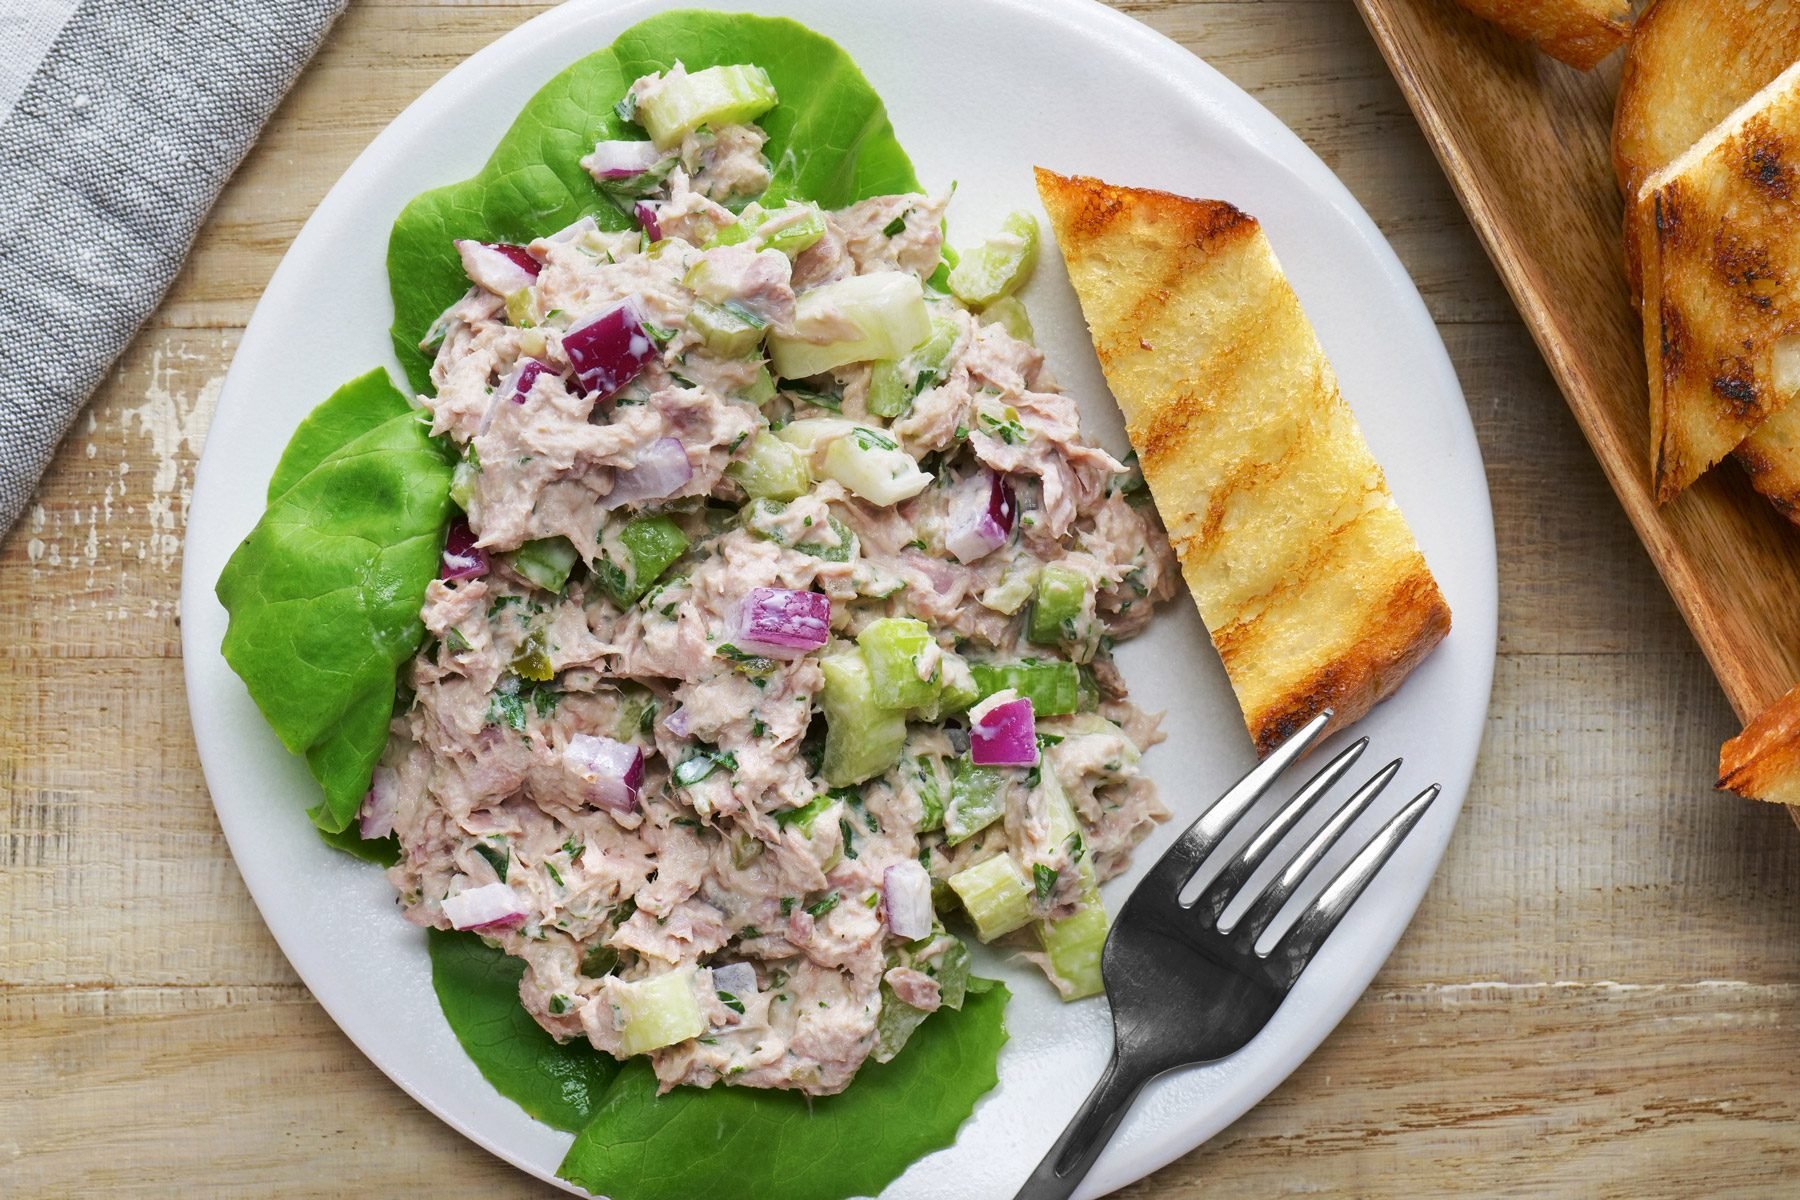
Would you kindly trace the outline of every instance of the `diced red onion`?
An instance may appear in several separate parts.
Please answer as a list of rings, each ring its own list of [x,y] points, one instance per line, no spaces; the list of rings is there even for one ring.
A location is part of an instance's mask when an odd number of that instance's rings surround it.
[[[442,900],[442,910],[455,929],[469,931],[486,931],[512,927],[522,923],[529,911],[519,894],[502,881],[459,892]]]
[[[632,467],[615,472],[613,489],[599,504],[601,511],[608,511],[621,505],[670,496],[687,484],[692,477],[693,470],[682,443],[674,437],[664,437],[642,448],[638,453]]]
[[[669,733],[678,738],[687,738],[691,732],[691,715],[685,706],[674,709],[664,719],[664,726]]]
[[[640,200],[634,204],[634,214],[643,231],[653,242],[662,240],[664,236],[659,223],[656,206],[648,201]]]
[[[635,812],[638,807],[638,795],[644,780],[644,755],[641,747],[598,735],[574,734],[563,751],[564,764],[583,782],[585,799],[590,803],[622,813]]]
[[[887,867],[883,879],[884,911],[889,930],[896,936],[912,940],[928,936],[934,927],[934,915],[931,900],[931,881],[925,868],[915,860],[907,860]]]
[[[476,544],[477,540],[466,520],[460,516],[451,522],[446,538],[440,575],[442,580],[455,581],[477,577],[488,573],[490,565],[487,553]]]
[[[741,999],[758,991],[755,968],[749,962],[736,962],[725,965],[716,965],[711,968],[713,985],[716,991],[723,991]]]
[[[744,596],[733,613],[727,629],[729,641],[742,650],[769,658],[795,659],[826,644],[830,635],[831,604],[828,597],[817,592],[759,586]]]
[[[530,251],[528,247],[514,244],[498,243],[485,243],[486,247],[504,256],[530,275],[534,280],[541,272],[542,264]]]
[[[970,710],[970,756],[973,764],[988,766],[1033,766],[1038,762],[1034,712],[1030,698],[1018,697],[1011,688],[987,698]]]
[[[393,830],[397,798],[397,775],[391,768],[377,765],[372,773],[371,784],[359,814],[359,834],[365,841],[387,837]]]
[[[454,243],[468,277],[480,287],[498,296],[504,297],[533,284],[542,267],[524,247],[480,242],[461,238]]]
[[[981,474],[969,477],[957,485],[950,497],[945,543],[946,548],[958,561],[966,564],[981,558],[1005,544],[1012,531],[1016,515],[1016,500],[1011,487],[1004,475],[984,470]]]
[[[527,358],[520,361],[492,392],[490,401],[478,424],[477,436],[487,434],[502,405],[509,401],[519,405],[524,404],[532,388],[540,376],[547,373],[554,374],[553,369],[536,359]]]
[[[582,159],[582,164],[596,180],[630,178],[644,173],[657,166],[667,155],[652,142],[645,140],[613,140],[597,142],[591,154]]]
[[[628,299],[571,327],[562,337],[562,346],[583,389],[601,399],[609,397],[634,379],[659,353],[657,345],[644,330],[643,321],[635,301]]]

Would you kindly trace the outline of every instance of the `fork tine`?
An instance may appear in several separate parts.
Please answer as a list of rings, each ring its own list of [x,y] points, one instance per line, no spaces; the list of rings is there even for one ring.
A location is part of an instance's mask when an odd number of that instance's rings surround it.
[[[1357,790],[1321,827],[1267,888],[1261,893],[1243,916],[1230,927],[1221,926],[1221,932],[1229,933],[1239,928],[1252,945],[1291,896],[1307,874],[1325,855],[1360,814],[1378,797],[1400,768],[1402,760],[1396,757]]]
[[[1208,919],[1215,921],[1276,844],[1310,809],[1317,800],[1337,784],[1368,747],[1369,741],[1365,736],[1340,752],[1268,819],[1252,838],[1196,900],[1194,907]]]
[[[1440,785],[1434,784],[1417,795],[1389,821],[1311,903],[1273,951],[1284,958],[1296,973],[1308,963],[1321,945],[1423,816],[1440,793]]]
[[[1172,901],[1205,858],[1248,809],[1266,792],[1278,776],[1316,741],[1333,715],[1329,708],[1320,713],[1268,755],[1209,807],[1152,866],[1133,895],[1160,896]]]

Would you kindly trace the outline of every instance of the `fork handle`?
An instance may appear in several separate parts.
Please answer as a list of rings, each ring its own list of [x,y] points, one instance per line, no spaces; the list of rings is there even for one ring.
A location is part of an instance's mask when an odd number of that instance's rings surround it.
[[[1016,1195],[1015,1200],[1067,1200],[1085,1178],[1135,1097],[1156,1073],[1122,1060],[1116,1047],[1105,1071],[1057,1142]]]

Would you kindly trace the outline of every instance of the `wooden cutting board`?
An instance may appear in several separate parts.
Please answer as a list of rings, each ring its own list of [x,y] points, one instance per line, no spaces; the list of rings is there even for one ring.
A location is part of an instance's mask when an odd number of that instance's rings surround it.
[[[1753,491],[1734,463],[1716,468],[1675,501],[1659,509],[1650,490],[1647,392],[1638,315],[1627,294],[1621,247],[1622,202],[1610,163],[1609,141],[1621,54],[1584,75],[1508,38],[1447,0],[1357,0],[1357,4],[1610,482],[1735,710],[1745,721],[1800,680],[1800,533]]]

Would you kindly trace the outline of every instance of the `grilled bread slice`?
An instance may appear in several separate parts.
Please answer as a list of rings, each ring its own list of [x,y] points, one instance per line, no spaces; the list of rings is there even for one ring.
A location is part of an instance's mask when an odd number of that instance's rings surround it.
[[[1683,154],[1647,178],[1636,200],[1643,292],[1642,319],[1651,408],[1653,474],[1658,500],[1666,503],[1784,405],[1791,394],[1777,385],[1788,382],[1800,332],[1800,65],[1785,70]]]
[[[1495,24],[1511,36],[1532,43],[1546,53],[1578,69],[1588,71],[1626,42],[1630,32],[1631,6],[1621,0],[1457,0],[1462,7]]]
[[[1800,806],[1800,687],[1795,687],[1755,717],[1740,735],[1721,747],[1718,788],[1736,792],[1746,798]]]
[[[1734,456],[1748,474],[1755,489],[1773,504],[1789,521],[1800,524],[1800,400],[1791,400],[1751,432],[1734,452]],[[1794,389],[1785,387],[1778,370],[1776,389],[1791,395]]]
[[[1450,612],[1340,392],[1321,348],[1257,221],[1228,204],[1056,175],[1040,168],[1036,177],[1100,358],[1193,597],[1219,651],[1256,744],[1264,752],[1327,706],[1339,726],[1354,721],[1393,690],[1449,629]]]
[[[1623,66],[1612,134],[1612,158],[1627,211],[1626,263],[1634,297],[1639,294],[1638,236],[1632,231],[1633,201],[1647,178],[1689,149],[1723,119],[1800,57],[1800,0],[1654,0],[1637,19]]]

